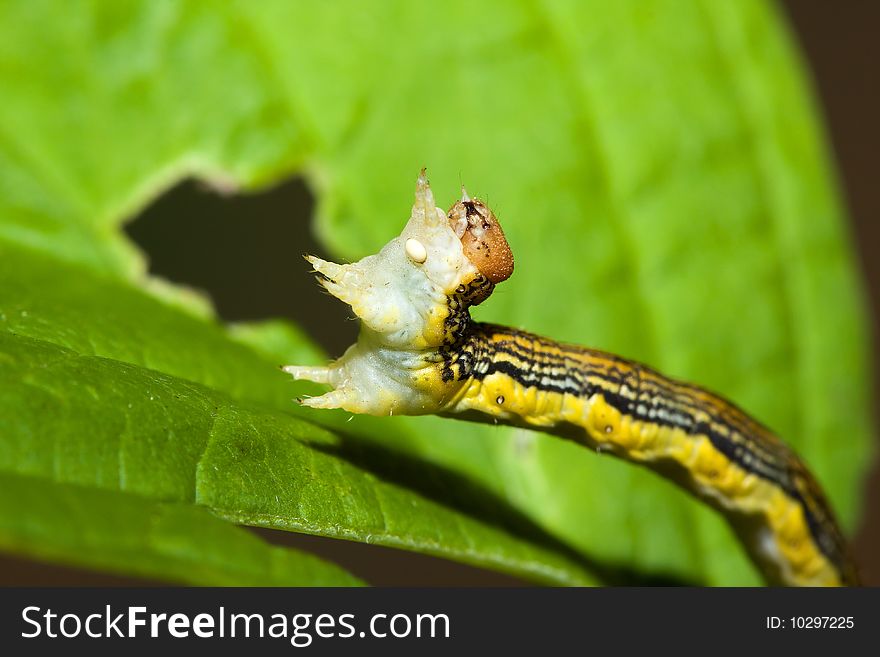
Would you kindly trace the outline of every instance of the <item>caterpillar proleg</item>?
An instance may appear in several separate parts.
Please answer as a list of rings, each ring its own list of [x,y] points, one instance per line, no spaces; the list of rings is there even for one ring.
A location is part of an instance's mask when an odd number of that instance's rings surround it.
[[[798,456],[773,433],[730,402],[695,385],[668,378],[646,366],[601,351],[561,343],[518,330],[471,321],[469,308],[484,301],[513,271],[513,256],[498,220],[485,204],[464,193],[447,213],[437,207],[424,171],[419,175],[411,217],[402,232],[376,254],[345,266],[308,256],[323,287],[350,306],[362,322],[357,342],[327,367],[285,366],[292,377],[330,385],[333,390],[300,403],[315,408],[342,408],[353,413],[418,415],[433,414],[528,427],[571,439],[587,447],[649,467],[683,487],[724,515],[769,583],[789,585],[848,585],[857,583],[856,571],[835,517],[818,484]]]

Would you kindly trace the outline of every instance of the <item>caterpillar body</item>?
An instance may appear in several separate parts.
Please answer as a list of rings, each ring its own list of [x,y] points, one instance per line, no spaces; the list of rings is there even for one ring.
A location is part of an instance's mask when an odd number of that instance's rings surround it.
[[[470,320],[469,308],[484,301],[513,272],[513,257],[498,220],[486,205],[466,194],[445,213],[437,207],[423,169],[418,179],[412,214],[402,233],[376,254],[345,266],[308,256],[321,284],[333,295],[350,305],[362,323],[358,339],[341,358],[324,367],[291,365],[283,368],[296,378],[331,385],[331,392],[301,401],[306,406],[380,415],[399,414],[437,414],[469,420],[499,422],[544,431],[646,466],[682,486],[726,517],[769,584],[812,586],[857,584],[857,575],[835,517],[818,484],[798,456],[774,434],[730,402],[695,385],[673,380],[643,365],[600,351],[561,343],[521,331]]]

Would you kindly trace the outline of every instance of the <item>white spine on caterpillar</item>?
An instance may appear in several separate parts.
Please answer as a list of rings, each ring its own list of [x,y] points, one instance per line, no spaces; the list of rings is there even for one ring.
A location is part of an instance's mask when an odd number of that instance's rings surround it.
[[[379,253],[350,264],[340,265],[311,256],[306,257],[319,275],[319,281],[333,295],[351,306],[361,323],[358,340],[342,356],[325,367],[289,366],[282,368],[296,379],[329,384],[335,389],[323,395],[302,400],[302,404],[316,408],[341,408],[351,412],[377,415],[433,413],[438,409],[438,400],[417,383],[420,375],[433,367],[428,356],[443,344],[448,295],[464,282],[471,281],[478,272],[476,267],[465,255],[460,237],[451,226],[446,214],[436,206],[424,169],[417,180],[415,203],[409,220],[401,234],[383,247]]]

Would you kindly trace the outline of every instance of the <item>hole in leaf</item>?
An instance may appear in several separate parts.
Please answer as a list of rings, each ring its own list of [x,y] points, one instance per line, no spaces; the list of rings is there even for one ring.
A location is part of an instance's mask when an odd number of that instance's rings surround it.
[[[294,321],[332,356],[339,356],[356,338],[357,324],[348,320],[352,314],[349,308],[324,293],[311,275],[311,267],[301,256],[307,253],[329,258],[313,237],[310,225],[315,200],[301,179],[294,179],[261,193],[234,195],[216,192],[197,180],[190,179],[180,183],[157,199],[125,227],[128,235],[148,256],[150,273],[173,282],[202,290],[211,297],[220,317],[228,321],[251,321],[281,317]]]

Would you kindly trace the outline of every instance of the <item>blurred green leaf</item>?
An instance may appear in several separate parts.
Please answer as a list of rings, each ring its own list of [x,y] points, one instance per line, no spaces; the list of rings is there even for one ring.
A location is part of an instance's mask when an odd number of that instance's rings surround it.
[[[57,311],[44,325],[7,311],[26,335],[87,354],[131,362],[205,385],[235,399],[339,428],[340,415],[303,414],[287,402],[293,391],[216,328],[176,312],[155,310],[170,323],[148,322],[143,299],[107,302],[85,277],[75,303],[53,287],[85,268],[116,278],[121,286],[144,283],[143,264],[116,228],[125,217],[181,176],[196,174],[224,187],[252,189],[303,172],[319,197],[318,233],[343,258],[370,253],[398,232],[409,213],[415,172],[427,163],[438,199],[452,201],[460,179],[497,209],[517,257],[517,273],[480,310],[479,317],[618,352],[724,393],[773,428],[798,449],[820,478],[848,529],[856,525],[861,478],[870,459],[866,320],[843,220],[802,67],[779,16],[765,2],[497,2],[482,3],[233,3],[85,3],[61,16],[49,2],[5,3],[0,10],[0,73],[5,93],[0,109],[0,237],[74,264],[76,269],[45,272],[40,293],[24,296],[27,304],[51,303]],[[370,454],[397,453],[406,472],[425,459],[512,508],[597,563],[717,584],[751,584],[756,578],[722,519],[654,475],[545,436],[428,418],[357,419],[356,444]],[[280,329],[261,336],[247,328],[235,337],[281,359],[309,348]],[[38,416],[30,430],[44,429],[50,418]],[[196,338],[217,356],[207,362]]]

